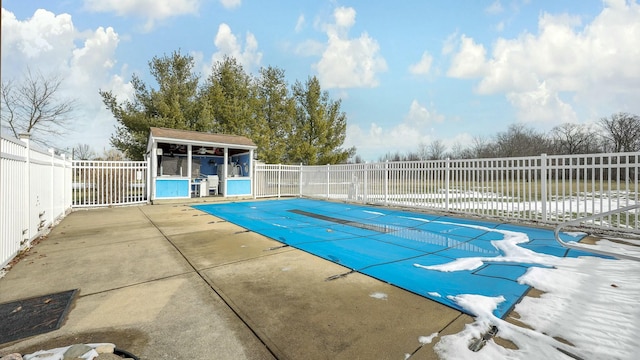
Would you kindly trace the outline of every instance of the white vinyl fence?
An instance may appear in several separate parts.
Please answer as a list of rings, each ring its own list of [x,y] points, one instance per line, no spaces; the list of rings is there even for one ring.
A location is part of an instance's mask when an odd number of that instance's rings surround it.
[[[83,160],[73,160],[72,204],[73,208],[88,207],[96,207],[120,205],[129,205],[146,203],[148,198],[149,166],[147,161],[105,161]]]
[[[1,136],[0,141],[0,269],[4,266],[23,248],[28,246],[30,242],[42,234],[60,218],[64,216],[70,209],[71,201],[70,181],[71,177],[71,161],[67,160],[64,155],[58,157],[52,149],[48,151],[44,151],[37,148],[26,138],[22,140]]]
[[[638,176],[640,172],[640,152],[626,153],[540,156],[512,158],[392,162],[315,166],[256,164],[253,179],[255,197],[301,196],[379,205],[410,207],[484,216],[556,224],[614,210],[639,203]],[[123,205],[146,203],[148,198],[149,167],[147,162],[125,161],[71,161],[50,151],[35,149],[27,140],[0,137],[0,267],[4,266],[24,247],[72,208]],[[640,217],[637,209],[588,221],[588,225],[598,228],[640,232]]]
[[[311,166],[256,165],[254,197],[298,196],[391,206],[412,207],[507,219],[514,219],[555,224],[639,203],[638,177],[640,170],[640,152],[628,153],[540,156],[512,158],[444,160]],[[591,221],[588,225],[601,228],[640,232],[640,218],[636,210]]]
[[[300,172],[301,166],[297,165],[288,165],[256,164],[253,181],[254,185],[254,197],[278,197],[285,196],[300,196],[301,192]]]

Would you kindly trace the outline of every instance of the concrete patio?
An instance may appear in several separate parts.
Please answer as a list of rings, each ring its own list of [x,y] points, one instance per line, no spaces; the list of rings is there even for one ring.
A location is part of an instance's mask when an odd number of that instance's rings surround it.
[[[345,268],[290,247],[273,249],[281,244],[194,209],[187,204],[163,204],[158,205],[82,210],[71,213],[0,280],[0,303],[77,288],[80,292],[66,322],[59,330],[0,346],[0,356],[13,352],[28,353],[76,343],[109,342],[144,359],[402,359],[412,353],[411,359],[437,359],[431,344],[421,344],[418,339],[437,332],[441,335],[459,332],[472,318],[445,306],[358,273],[331,281],[324,281],[327,277],[346,272]],[[384,300],[370,295],[377,293],[387,294]]]

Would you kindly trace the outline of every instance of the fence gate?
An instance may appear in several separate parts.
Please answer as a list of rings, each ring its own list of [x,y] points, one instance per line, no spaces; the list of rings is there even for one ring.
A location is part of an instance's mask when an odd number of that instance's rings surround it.
[[[92,207],[146,203],[148,199],[148,183],[149,169],[147,161],[108,161],[74,160],[72,168],[73,176],[72,185],[72,207]]]

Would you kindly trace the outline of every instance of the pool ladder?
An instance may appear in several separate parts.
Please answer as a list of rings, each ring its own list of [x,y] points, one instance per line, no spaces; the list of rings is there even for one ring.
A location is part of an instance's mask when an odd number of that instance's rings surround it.
[[[556,241],[562,246],[566,248],[584,251],[617,258],[620,259],[624,259],[640,261],[640,246],[633,244],[628,244],[638,246],[638,250],[637,254],[624,254],[616,252],[599,249],[591,248],[591,246],[574,242],[565,242],[561,240],[559,234],[562,228],[573,225],[578,225],[583,222],[625,212],[636,209],[640,209],[640,204],[623,207],[618,209],[589,216],[565,222],[557,226],[554,231]],[[640,215],[636,213],[636,217]]]

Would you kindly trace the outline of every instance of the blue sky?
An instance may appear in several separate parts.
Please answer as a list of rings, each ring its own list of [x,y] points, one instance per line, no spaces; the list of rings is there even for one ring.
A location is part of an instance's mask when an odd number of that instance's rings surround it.
[[[130,79],[134,72],[150,83],[148,60],[177,50],[194,56],[201,76],[206,76],[213,63],[227,54],[236,57],[249,73],[255,73],[262,65],[283,68],[290,83],[315,75],[334,99],[340,99],[348,120],[346,146],[354,146],[365,160],[374,161],[386,153],[416,151],[419,145],[439,140],[449,148],[468,145],[477,137],[490,137],[518,122],[545,132],[565,122],[591,124],[618,111],[640,114],[640,5],[634,0],[567,0],[545,1],[518,0],[456,1],[360,1],[136,0],[3,0],[2,5],[2,81],[21,75],[28,66],[46,73],[54,72],[65,76],[64,91],[79,100],[73,130],[56,145],[63,148],[86,142],[99,152],[107,148],[116,122],[102,104],[97,90],[111,90],[123,100],[131,95]]]

